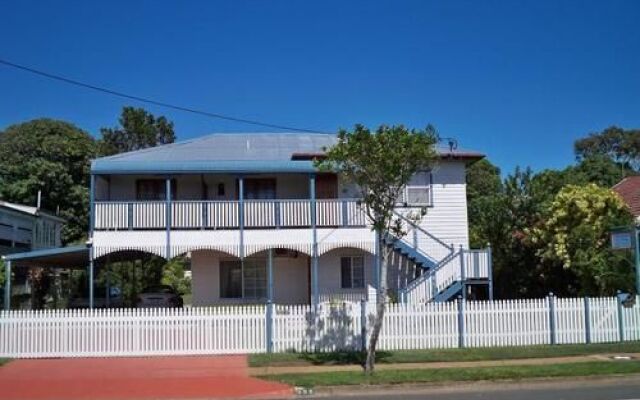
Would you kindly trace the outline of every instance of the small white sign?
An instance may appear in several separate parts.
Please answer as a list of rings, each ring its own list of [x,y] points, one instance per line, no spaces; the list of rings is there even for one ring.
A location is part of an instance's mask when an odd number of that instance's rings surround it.
[[[628,249],[632,248],[632,238],[630,232],[616,232],[611,234],[611,244],[613,249]]]

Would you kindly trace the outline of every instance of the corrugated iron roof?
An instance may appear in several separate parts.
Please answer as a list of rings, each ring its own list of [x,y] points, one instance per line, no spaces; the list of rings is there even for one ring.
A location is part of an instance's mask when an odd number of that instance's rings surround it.
[[[336,135],[331,134],[289,133],[218,133],[194,139],[96,159],[92,164],[92,173],[150,173],[154,172],[169,173],[197,173],[217,171],[232,172],[314,172],[313,163],[308,160],[292,160],[293,154],[321,154],[324,149],[332,146],[337,140]],[[442,157],[450,157],[474,159],[482,158],[483,154],[474,151],[458,149],[451,153],[447,147],[438,150]]]

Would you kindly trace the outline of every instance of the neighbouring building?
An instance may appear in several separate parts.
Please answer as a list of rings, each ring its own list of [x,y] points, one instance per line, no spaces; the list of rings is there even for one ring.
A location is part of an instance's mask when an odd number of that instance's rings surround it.
[[[623,179],[612,188],[617,193],[618,193],[628,206],[631,212],[635,217],[637,222],[640,223],[640,175],[636,176],[630,176]]]
[[[61,246],[61,230],[64,224],[64,220],[54,215],[44,212],[36,207],[12,203],[4,201],[0,201],[0,255],[26,251],[57,247]]]

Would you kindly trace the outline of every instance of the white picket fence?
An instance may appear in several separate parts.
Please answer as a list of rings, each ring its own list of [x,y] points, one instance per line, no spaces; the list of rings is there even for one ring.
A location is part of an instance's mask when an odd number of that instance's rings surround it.
[[[321,303],[318,307],[306,305],[271,305],[229,306],[175,309],[65,310],[31,311],[0,311],[0,358],[178,355],[257,353],[265,352],[354,350],[362,347],[371,330],[375,308],[374,303],[348,302]],[[633,307],[624,307],[614,298],[549,298],[542,299],[452,302],[424,304],[388,304],[378,348],[382,350],[402,350],[464,347],[486,347],[576,343],[596,343],[640,340],[640,297]]]

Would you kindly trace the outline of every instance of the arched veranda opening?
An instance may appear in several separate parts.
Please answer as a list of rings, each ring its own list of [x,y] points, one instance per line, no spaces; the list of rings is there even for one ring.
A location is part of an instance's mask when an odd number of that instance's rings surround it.
[[[99,308],[105,307],[110,308],[135,307],[140,306],[140,295],[152,293],[162,286],[170,286],[182,300],[182,304],[187,306],[191,305],[190,263],[190,253],[186,252],[175,256],[168,260],[154,253],[135,249],[137,250],[118,250],[104,254],[94,260],[95,273],[94,290],[94,307]]]

